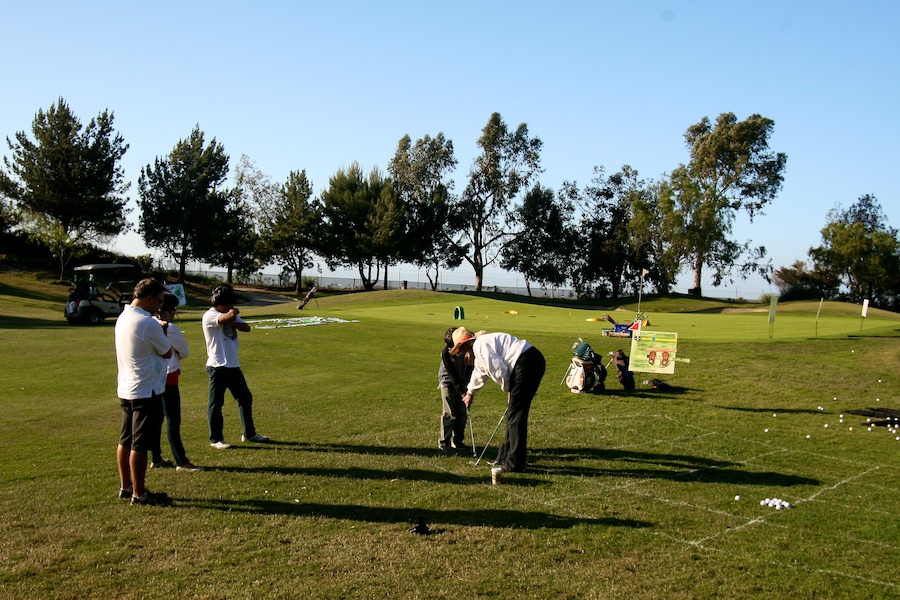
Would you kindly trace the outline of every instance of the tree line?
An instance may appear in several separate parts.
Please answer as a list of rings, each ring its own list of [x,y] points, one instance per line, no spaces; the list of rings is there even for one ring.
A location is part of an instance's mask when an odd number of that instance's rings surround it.
[[[453,175],[458,165],[451,140],[442,133],[413,140],[408,134],[401,137],[385,171],[374,168],[366,173],[357,162],[336,171],[318,196],[304,169],[290,172],[283,182],[275,182],[242,155],[229,185],[230,157],[217,139],[208,140],[198,125],[168,153],[142,168],[138,180],[138,231],[148,247],[158,249],[177,263],[182,280],[187,263],[194,260],[226,269],[229,281],[234,272],[251,273],[271,263],[292,274],[298,292],[303,272],[321,259],[330,267],[356,269],[366,290],[374,288],[393,265],[411,264],[422,269],[435,290],[442,271],[467,263],[472,268],[476,292],[483,287],[485,268],[494,265],[523,274],[527,288],[570,285],[580,297],[617,297],[634,291],[640,280],[660,294],[668,293],[682,270],[693,272],[693,293],[700,295],[702,273],[711,272],[714,286],[755,272],[776,282],[784,294],[856,298],[861,294],[884,306],[898,303],[898,232],[887,225],[874,196],[864,196],[846,212],[836,209],[828,214],[821,247],[809,249],[810,268],[803,261],[774,271],[765,248],[734,239],[732,227],[739,212],[753,220],[777,197],[782,185],[788,156],[769,148],[775,122],[756,113],[741,121],[731,112],[700,120],[683,134],[689,160],[655,179],[644,179],[627,163],[613,173],[598,165],[586,186],[566,180],[557,191],[540,184],[542,142],[523,124],[510,128],[497,112],[484,125],[463,191],[456,192]],[[32,139],[22,130],[6,140],[11,152],[0,169],[0,234],[25,233],[46,246],[58,260],[61,276],[68,262],[90,246],[108,241],[129,228],[126,192],[130,189],[119,163],[129,146],[113,128],[113,114],[106,109],[84,127],[62,97],[46,111],[39,110],[32,124]]]

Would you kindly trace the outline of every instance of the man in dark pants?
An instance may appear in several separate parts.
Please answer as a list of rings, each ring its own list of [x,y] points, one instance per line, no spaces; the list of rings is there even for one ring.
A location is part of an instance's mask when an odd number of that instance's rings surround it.
[[[238,331],[249,332],[251,327],[239,317],[239,309],[235,308],[236,294],[230,286],[225,285],[216,287],[211,294],[211,308],[203,315],[202,324],[207,347],[208,358],[206,366],[209,377],[209,390],[208,417],[211,447],[218,449],[227,449],[231,447],[224,439],[222,410],[226,390],[230,391],[237,401],[242,429],[241,441],[268,442],[269,438],[258,433],[255,428],[252,410],[253,397],[248,387],[240,365],[238,350]]]
[[[461,326],[452,334],[454,344],[450,354],[463,354],[469,364],[473,364],[474,368],[463,400],[467,407],[471,405],[475,392],[483,386],[486,378],[490,378],[509,394],[506,416],[506,436],[498,454],[496,463],[505,471],[522,472],[526,467],[528,415],[532,401],[538,389],[546,368],[545,360],[540,351],[525,340],[520,340],[506,333],[490,333],[480,332],[473,334]]]

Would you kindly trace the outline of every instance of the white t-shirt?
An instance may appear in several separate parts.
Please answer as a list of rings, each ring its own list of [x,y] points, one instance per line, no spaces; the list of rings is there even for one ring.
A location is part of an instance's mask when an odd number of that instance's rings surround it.
[[[181,359],[189,357],[189,348],[183,333],[177,325],[170,321],[167,328],[167,336],[172,346],[173,351],[171,356],[167,361],[167,374],[178,372],[181,368]]]
[[[510,393],[512,371],[520,355],[532,345],[526,341],[518,339],[507,333],[487,333],[478,336],[473,344],[474,369],[466,390],[472,393],[483,387],[486,378],[490,378],[498,384],[504,392]]]
[[[214,308],[210,308],[203,316],[202,321],[203,331],[206,343],[208,358],[205,366],[235,368],[240,366],[238,351],[238,331],[230,324],[221,325],[218,320],[222,314]],[[235,322],[245,323],[238,315]]]
[[[115,325],[115,343],[118,369],[117,384],[117,394],[119,398],[131,400],[151,397],[153,393],[161,394],[165,391],[166,371],[166,359],[162,356],[172,347],[162,327],[146,310],[129,304],[125,306]]]

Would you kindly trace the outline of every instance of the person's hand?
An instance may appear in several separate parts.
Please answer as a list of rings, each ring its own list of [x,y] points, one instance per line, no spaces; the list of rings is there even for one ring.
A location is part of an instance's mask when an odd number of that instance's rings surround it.
[[[469,393],[467,392],[462,398],[463,401],[467,409],[470,407],[473,400],[473,396]]]

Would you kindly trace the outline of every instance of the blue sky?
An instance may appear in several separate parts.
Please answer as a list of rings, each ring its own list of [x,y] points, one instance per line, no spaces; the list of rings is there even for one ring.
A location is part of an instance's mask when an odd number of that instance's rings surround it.
[[[453,141],[459,163],[455,175],[457,191],[462,191],[483,125],[496,110],[511,128],[523,122],[543,141],[541,184],[557,190],[565,180],[588,184],[595,165],[613,172],[628,163],[645,178],[658,178],[688,159],[682,133],[704,117],[732,111],[740,120],[756,112],[776,121],[770,147],[788,155],[784,189],[761,218],[737,221],[734,238],[766,245],[776,267],[806,259],[808,247],[820,244],[827,211],[838,203],[847,207],[863,194],[875,194],[893,227],[900,227],[900,111],[897,98],[900,73],[900,1],[751,1],[537,2],[286,1],[28,2],[0,0],[0,136],[29,131],[35,114],[63,96],[84,123],[106,108],[115,113],[115,127],[131,146],[122,163],[135,200],[140,169],[169,151],[196,126],[223,145],[235,164],[244,153],[275,182],[283,181],[291,170],[305,169],[319,194],[335,171],[356,161],[366,170],[386,167],[402,135],[418,138],[442,132]],[[706,294],[754,297],[773,287],[754,279],[714,289],[705,281]],[[135,253],[147,252],[136,233],[117,239],[119,249]],[[472,271],[465,266],[444,280],[454,283],[472,283]],[[489,273],[485,285],[512,284],[514,274]],[[686,291],[690,274],[685,272],[676,291]]]

